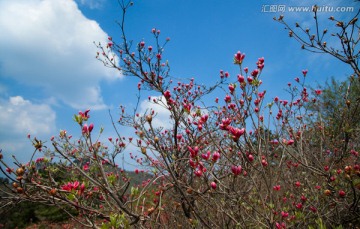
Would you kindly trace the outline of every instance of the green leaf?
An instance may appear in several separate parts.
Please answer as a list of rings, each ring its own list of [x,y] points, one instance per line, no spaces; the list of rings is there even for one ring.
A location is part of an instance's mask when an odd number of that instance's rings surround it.
[[[135,188],[136,187],[131,187],[131,194],[132,196],[137,195],[139,191],[137,187]]]

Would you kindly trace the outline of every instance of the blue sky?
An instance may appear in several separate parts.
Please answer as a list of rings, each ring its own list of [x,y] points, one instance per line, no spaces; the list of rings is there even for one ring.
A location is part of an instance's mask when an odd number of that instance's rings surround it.
[[[0,0],[0,147],[7,155],[14,154],[22,161],[29,160],[32,152],[31,144],[26,137],[28,133],[41,139],[47,140],[54,135],[58,135],[60,129],[64,129],[76,136],[79,132],[71,116],[80,110],[91,109],[91,122],[95,123],[96,131],[102,125],[105,129],[103,138],[113,136],[108,110],[117,118],[119,104],[123,104],[130,108],[135,104],[136,87],[138,80],[122,76],[119,72],[106,68],[95,59],[96,48],[92,42],[106,42],[107,37],[111,36],[118,41],[120,37],[119,29],[115,21],[120,20],[120,9],[116,0]],[[160,29],[162,38],[170,37],[171,41],[166,47],[164,58],[169,60],[172,76],[180,78],[194,78],[198,83],[211,84],[218,80],[220,70],[228,71],[235,81],[238,68],[232,64],[233,55],[238,51],[246,53],[245,63],[251,70],[259,57],[265,57],[265,66],[262,76],[264,90],[267,90],[269,99],[278,95],[284,97],[287,82],[292,82],[295,77],[300,76],[303,69],[309,69],[307,83],[311,85],[321,84],[329,77],[344,79],[352,70],[330,56],[312,54],[301,50],[299,44],[288,36],[282,25],[271,19],[284,13],[285,20],[291,24],[297,22],[305,26],[312,26],[312,12],[291,12],[290,7],[310,7],[314,4],[331,7],[353,7],[356,12],[359,8],[359,4],[349,0],[325,1],[265,0],[251,1],[229,0],[224,1],[212,0],[134,0],[134,6],[129,10],[126,20],[126,27],[128,38],[136,43],[143,40],[149,45],[154,41],[150,32],[152,28]],[[327,18],[332,15],[340,19],[348,19],[353,14],[348,12],[319,12],[321,27],[329,27]],[[285,6],[285,12],[270,12],[270,6]],[[142,101],[140,109],[146,109],[149,105]],[[158,116],[166,119],[166,114],[162,114]],[[130,130],[122,130],[127,134],[131,134]],[[214,94],[214,98],[223,95]]]

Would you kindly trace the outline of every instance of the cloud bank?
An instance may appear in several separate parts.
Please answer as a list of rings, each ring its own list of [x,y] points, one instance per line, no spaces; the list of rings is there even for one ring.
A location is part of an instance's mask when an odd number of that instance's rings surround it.
[[[50,1],[30,0],[26,1],[20,0],[0,1],[0,49],[0,76],[11,78],[24,85],[40,87],[47,96],[51,96],[75,109],[101,109],[106,107],[102,98],[99,83],[103,80],[111,80],[119,77],[119,73],[105,67],[94,58],[97,50],[93,42],[106,42],[107,34],[102,30],[97,22],[89,19],[84,16],[74,1],[66,0]]]

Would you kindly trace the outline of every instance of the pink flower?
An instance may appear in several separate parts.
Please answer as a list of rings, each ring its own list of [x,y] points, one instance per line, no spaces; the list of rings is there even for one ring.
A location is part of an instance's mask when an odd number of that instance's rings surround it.
[[[218,152],[214,152],[212,159],[213,162],[216,162],[220,157],[220,153]]]
[[[234,92],[235,88],[233,84],[230,84],[228,87],[231,94]]]
[[[201,117],[201,121],[204,123],[207,122],[209,116],[206,114]]]
[[[240,128],[235,128],[231,126],[228,126],[228,130],[232,135],[232,137],[234,141],[238,141],[238,140],[245,132],[245,128],[239,129]]]
[[[289,215],[289,213],[287,212],[282,211],[281,214],[281,215],[283,218],[287,218]]]
[[[211,182],[211,184],[210,184],[212,189],[214,189],[214,190],[217,188],[217,184],[215,182]]]
[[[242,64],[243,59],[245,58],[245,54],[241,54],[241,53],[239,50],[234,56],[234,64]]]
[[[199,169],[194,172],[197,177],[201,177],[203,173],[202,170]]]
[[[237,77],[239,83],[243,83],[245,80],[244,76],[243,76],[239,74]]]
[[[231,101],[231,97],[228,95],[226,95],[224,100],[226,103],[230,103]]]
[[[318,90],[320,89],[316,90],[315,91],[316,95],[321,95],[322,94],[322,90]]]
[[[75,181],[74,183],[73,181],[73,189],[77,189],[78,188],[80,184],[79,181]]]
[[[341,190],[339,192],[339,197],[343,198],[343,197],[347,196],[346,195],[345,191]]]
[[[199,164],[191,159],[189,159],[189,163],[191,167],[195,168],[195,167]]]
[[[275,227],[276,225],[276,229],[286,229],[286,224],[284,222],[280,223],[276,222]]]
[[[291,139],[287,141],[287,145],[293,145],[294,144],[294,140],[292,139]]]
[[[302,72],[304,76],[304,78],[307,74],[308,70],[302,70]]]
[[[316,213],[317,211],[316,207],[312,206],[309,207],[309,208],[312,212]]]
[[[85,188],[85,184],[83,182],[80,187],[79,194],[80,195],[82,195],[84,192]]]
[[[69,183],[61,186],[62,190],[69,191],[71,191],[71,186],[69,186]]]
[[[11,174],[13,170],[8,167],[7,166],[6,171],[10,174]]]
[[[208,150],[206,154],[202,154],[201,156],[204,160],[208,160],[210,157],[210,150],[209,152]]]
[[[167,100],[168,99],[171,97],[171,94],[169,90],[168,90],[164,92],[164,96]]]
[[[261,162],[264,167],[265,167],[269,164],[268,163],[264,158]]]
[[[38,158],[34,161],[37,163],[39,163],[45,160],[44,159],[42,156],[41,158]]]
[[[307,200],[307,199],[303,194],[301,197],[301,201],[304,202],[308,201]]]
[[[82,130],[82,134],[87,134],[88,132],[88,128],[87,124],[84,124]]]
[[[69,182],[66,184],[61,186],[62,190],[69,191],[71,191],[77,189],[79,187],[79,183],[80,182],[76,181],[72,183],[70,182]]]
[[[242,171],[242,166],[241,165],[237,166],[233,165],[231,168],[232,173],[236,176],[240,174]]]
[[[279,185],[275,185],[273,188],[273,190],[278,191],[280,190],[281,186]]]
[[[188,149],[190,153],[190,155],[193,159],[194,158],[197,156],[199,149],[196,145],[194,148],[192,148],[189,146],[188,145]]]
[[[95,124],[91,123],[88,128],[89,133],[93,130],[94,126],[94,125]]]
[[[259,71],[260,70],[256,69],[251,72],[251,76],[256,77],[258,76],[259,72]]]

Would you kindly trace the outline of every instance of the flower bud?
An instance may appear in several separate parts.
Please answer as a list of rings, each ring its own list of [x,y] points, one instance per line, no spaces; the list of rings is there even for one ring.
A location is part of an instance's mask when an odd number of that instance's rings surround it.
[[[150,123],[151,123],[152,119],[152,114],[151,116],[150,114],[146,116],[146,121]]]

